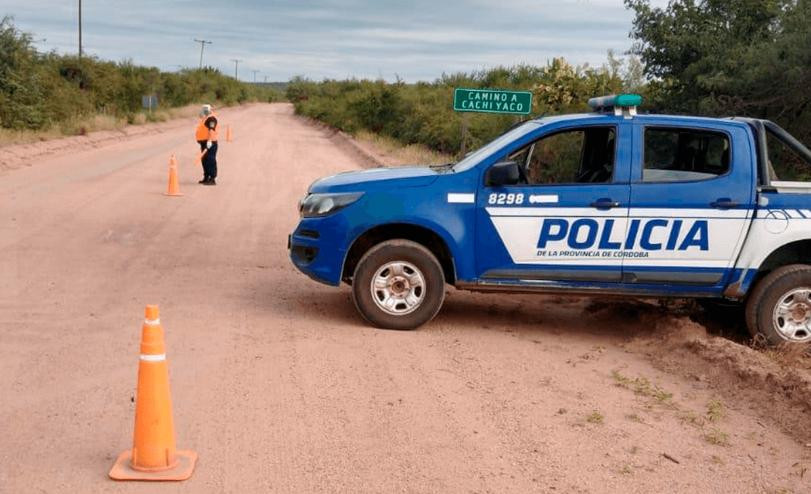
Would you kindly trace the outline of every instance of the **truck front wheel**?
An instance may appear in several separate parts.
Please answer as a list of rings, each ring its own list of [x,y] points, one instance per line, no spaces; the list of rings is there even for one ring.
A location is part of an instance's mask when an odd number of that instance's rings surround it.
[[[365,253],[356,266],[352,285],[353,289],[353,300],[359,312],[369,323],[380,328],[404,330],[414,329],[431,320],[440,309],[444,299],[444,276],[442,268],[434,255],[422,245],[411,241],[397,239],[380,243]]]
[[[778,345],[784,343],[804,343],[811,342],[811,266],[798,264],[785,266],[774,270],[758,282],[748,299],[746,307],[746,319],[749,330],[753,337],[762,336],[770,345]]]

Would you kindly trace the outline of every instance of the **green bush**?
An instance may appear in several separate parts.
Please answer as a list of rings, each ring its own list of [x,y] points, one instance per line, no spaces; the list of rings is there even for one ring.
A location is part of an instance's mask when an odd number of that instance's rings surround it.
[[[79,57],[37,52],[33,47],[31,35],[17,30],[9,16],[0,19],[0,127],[19,130],[28,129],[35,130],[57,126],[64,126],[78,119],[98,114],[109,115],[134,121],[136,114],[142,112],[142,96],[152,94],[158,95],[159,108],[179,107],[198,102],[215,102],[219,105],[229,105],[251,101],[276,101],[281,99],[281,93],[270,87],[240,82],[211,68],[184,70],[178,73],[163,73],[156,68],[138,66],[128,61],[118,63],[99,60],[94,57]]]

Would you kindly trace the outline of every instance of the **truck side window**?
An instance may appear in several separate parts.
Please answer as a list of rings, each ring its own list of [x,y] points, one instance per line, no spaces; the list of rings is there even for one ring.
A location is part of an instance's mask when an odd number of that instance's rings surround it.
[[[770,179],[777,181],[811,181],[811,163],[807,162],[796,152],[789,147],[777,136],[772,131],[767,129],[766,133],[768,153]]]
[[[542,138],[509,155],[506,159],[518,162],[525,172],[525,183],[530,185],[553,184],[604,183],[612,181],[615,152],[615,129],[611,127],[586,127],[556,133]]]
[[[644,135],[644,164],[642,182],[668,182],[701,180],[713,178],[728,172],[730,164],[730,145],[728,137],[722,133],[690,129],[666,128],[646,128]]]

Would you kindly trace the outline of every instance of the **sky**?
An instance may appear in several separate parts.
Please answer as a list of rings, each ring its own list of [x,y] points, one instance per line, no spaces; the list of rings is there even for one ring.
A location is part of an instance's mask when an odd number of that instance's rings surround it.
[[[285,81],[298,74],[316,80],[327,78],[374,78],[433,81],[444,73],[477,70],[502,65],[527,64],[542,65],[552,58],[562,56],[572,63],[598,66],[605,62],[609,48],[622,55],[632,46],[628,35],[633,17],[620,0],[407,0],[265,0],[82,0],[84,52],[113,62],[125,60],[170,71],[199,66],[200,46],[194,38],[212,40],[205,48],[203,64],[234,75],[234,59],[239,59],[239,79],[249,81]],[[12,15],[18,28],[33,34],[38,50],[74,54],[78,48],[78,0],[3,0],[0,15]],[[653,0],[654,5],[664,4],[667,0]]]

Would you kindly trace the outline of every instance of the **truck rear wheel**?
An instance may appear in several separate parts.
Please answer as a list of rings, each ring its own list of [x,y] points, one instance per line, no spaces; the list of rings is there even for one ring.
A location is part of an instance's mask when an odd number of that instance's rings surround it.
[[[771,346],[786,343],[811,343],[811,266],[798,264],[781,267],[771,272],[756,284],[747,302],[746,309],[747,326],[753,337],[763,337]]]
[[[423,246],[412,241],[396,239],[378,244],[365,253],[356,266],[352,285],[353,289],[353,300],[360,314],[372,325],[386,329],[408,330],[417,328],[433,319],[441,307],[445,296],[444,277],[442,267],[433,254]]]

